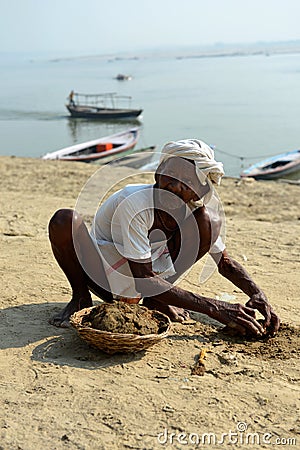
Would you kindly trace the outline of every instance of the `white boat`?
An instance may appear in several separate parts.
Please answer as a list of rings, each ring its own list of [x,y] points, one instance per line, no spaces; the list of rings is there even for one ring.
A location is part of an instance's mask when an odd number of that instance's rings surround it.
[[[241,173],[241,177],[250,177],[254,178],[258,180],[268,180],[284,178],[300,178],[300,150],[295,150],[276,155],[268,158],[253,165],[246,169]]]
[[[100,138],[83,143],[64,148],[60,150],[45,154],[41,159],[48,160],[56,160],[88,162],[95,161],[101,159],[105,159],[122,156],[126,154],[131,150],[133,150],[138,141],[139,135],[139,128],[134,128],[109,136]]]

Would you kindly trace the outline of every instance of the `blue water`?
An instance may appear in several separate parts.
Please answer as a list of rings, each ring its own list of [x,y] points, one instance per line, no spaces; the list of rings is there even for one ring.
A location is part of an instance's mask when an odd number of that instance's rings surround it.
[[[47,54],[32,58],[22,55],[0,55],[0,155],[11,155],[31,157],[39,157],[44,154],[77,143],[118,132],[136,124],[123,122],[99,122],[71,119],[65,107],[66,97],[72,88],[77,92],[92,93],[115,92],[133,97],[131,107],[143,107],[142,130],[138,148],[155,145],[159,150],[166,141],[187,138],[199,138],[216,147],[216,157],[224,162],[227,175],[238,175],[241,169],[267,156],[295,149],[300,147],[299,121],[300,113],[300,54],[288,54],[178,59],[172,55],[166,56],[148,54],[133,58],[86,57],[54,60]],[[113,78],[120,72],[132,75],[132,81],[118,81]]]

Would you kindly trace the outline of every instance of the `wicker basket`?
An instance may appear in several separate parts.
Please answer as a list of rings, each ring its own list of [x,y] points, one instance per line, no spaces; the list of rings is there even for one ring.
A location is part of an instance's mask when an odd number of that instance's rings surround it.
[[[81,338],[91,345],[109,354],[119,353],[135,353],[146,349],[157,343],[167,336],[169,333],[171,323],[169,318],[163,313],[156,311],[150,311],[153,318],[158,319],[160,323],[160,328],[157,334],[140,335],[134,334],[113,333],[100,330],[87,326],[83,323],[87,321],[88,317],[94,308],[99,308],[99,306],[94,307],[85,308],[73,314],[70,319],[70,323],[76,330]],[[105,303],[101,306],[105,307]]]

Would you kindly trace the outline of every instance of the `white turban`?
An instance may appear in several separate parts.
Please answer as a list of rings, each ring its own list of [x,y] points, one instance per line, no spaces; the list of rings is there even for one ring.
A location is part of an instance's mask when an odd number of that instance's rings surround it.
[[[217,162],[214,158],[214,152],[211,147],[202,141],[195,139],[185,139],[187,140],[172,141],[164,145],[161,155],[160,164],[169,158],[169,157],[174,156],[185,158],[194,161],[196,169],[196,173],[201,183],[203,184],[203,174],[214,183],[219,185],[221,178],[224,174],[223,164],[221,162]]]

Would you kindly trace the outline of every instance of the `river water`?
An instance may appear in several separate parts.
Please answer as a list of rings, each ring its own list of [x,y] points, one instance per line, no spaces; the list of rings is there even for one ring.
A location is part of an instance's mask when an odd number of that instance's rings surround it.
[[[108,135],[138,125],[133,122],[105,122],[71,119],[65,107],[66,99],[72,88],[77,92],[90,93],[115,92],[119,94],[132,96],[131,106],[144,108],[140,122],[141,136],[137,148],[156,145],[159,150],[166,141],[188,138],[197,138],[215,146],[216,158],[223,161],[227,175],[237,176],[243,168],[267,156],[298,148],[300,144],[299,122],[300,112],[300,54],[243,55],[218,57],[178,57],[174,54],[153,53],[131,57],[75,57],[54,59],[51,55],[40,55],[33,57],[22,55],[0,55],[0,133],[1,137],[0,154],[33,157],[39,157],[46,153],[77,143]],[[117,81],[114,77],[119,73],[131,74],[132,81]]]

